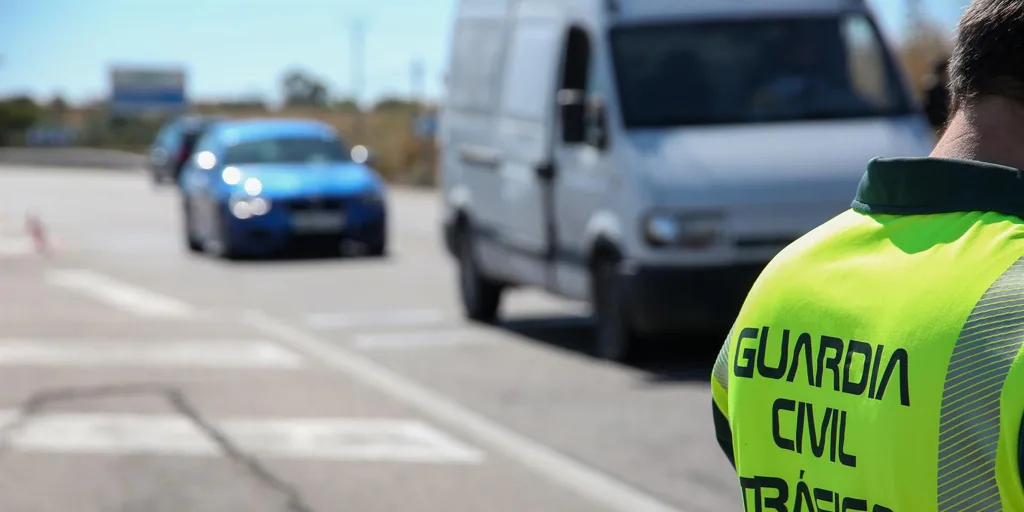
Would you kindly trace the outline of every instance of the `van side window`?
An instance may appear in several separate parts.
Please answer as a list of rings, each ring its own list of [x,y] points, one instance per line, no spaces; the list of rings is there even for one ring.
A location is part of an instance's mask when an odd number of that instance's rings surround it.
[[[457,26],[453,40],[454,54],[453,64],[448,76],[447,93],[449,104],[458,109],[486,113],[492,112],[497,99],[494,94],[500,74],[502,33],[501,23],[478,22],[464,22]]]
[[[562,102],[585,104],[590,88],[589,80],[593,72],[591,61],[592,45],[589,35],[582,28],[574,27],[569,30],[566,41],[564,61],[562,72],[562,82],[559,88],[562,92]],[[567,130],[563,130],[562,142],[569,143],[579,143],[580,141],[566,139]],[[567,119],[563,115],[562,123],[583,121],[581,119]]]
[[[552,58],[558,55],[551,49],[560,44],[560,31],[548,22],[527,21],[517,23],[511,39],[512,43],[508,55],[501,100],[503,114],[522,120],[537,121],[548,119],[554,106],[549,104],[554,95],[550,93],[551,85],[557,81]]]

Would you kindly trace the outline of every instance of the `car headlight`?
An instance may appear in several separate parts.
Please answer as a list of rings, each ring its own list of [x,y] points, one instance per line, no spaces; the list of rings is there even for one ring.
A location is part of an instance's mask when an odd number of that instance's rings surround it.
[[[645,217],[643,227],[645,238],[651,246],[674,246],[688,248],[702,248],[707,247],[714,243],[720,233],[723,219],[720,214],[710,213],[685,213],[653,212]]]
[[[236,197],[229,200],[229,208],[233,216],[242,220],[267,214],[271,209],[272,205],[270,200],[262,197]]]

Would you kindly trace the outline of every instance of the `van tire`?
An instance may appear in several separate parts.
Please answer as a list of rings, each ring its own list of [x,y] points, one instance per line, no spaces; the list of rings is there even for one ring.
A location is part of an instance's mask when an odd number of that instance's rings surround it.
[[[626,362],[635,359],[641,347],[642,341],[632,328],[624,308],[622,279],[619,273],[619,259],[611,256],[603,256],[594,263],[591,273],[591,302],[595,327],[594,337],[591,347],[594,356],[600,359],[619,362]]]
[[[476,260],[474,238],[468,228],[464,226],[459,232],[458,241],[458,260],[459,288],[465,316],[471,320],[479,322],[492,323],[497,320],[502,295],[504,287],[483,275],[480,271]]]

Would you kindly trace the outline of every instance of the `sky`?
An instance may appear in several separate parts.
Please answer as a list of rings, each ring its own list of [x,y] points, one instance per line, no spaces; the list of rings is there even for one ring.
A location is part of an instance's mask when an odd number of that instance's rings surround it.
[[[414,61],[422,62],[424,94],[433,99],[441,94],[456,0],[0,0],[0,97],[26,93],[43,100],[59,95],[75,103],[104,98],[109,89],[108,69],[111,65],[182,66],[188,70],[188,96],[198,99],[236,98],[247,94],[272,100],[280,96],[279,77],[287,69],[303,69],[322,79],[336,96],[350,96],[361,88],[360,100],[371,101],[387,95],[407,96],[416,91],[412,70]],[[870,0],[890,37],[900,39],[906,21],[905,0]],[[930,16],[951,31],[967,0],[922,0]],[[365,50],[365,79],[353,80],[352,44],[355,24],[361,23]]]

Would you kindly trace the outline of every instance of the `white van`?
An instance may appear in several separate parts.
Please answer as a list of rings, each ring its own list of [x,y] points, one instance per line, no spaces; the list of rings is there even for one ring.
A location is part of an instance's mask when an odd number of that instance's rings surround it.
[[[542,287],[562,297],[590,301],[598,322],[593,351],[603,358],[622,359],[650,335],[728,326],[763,266],[783,247],[849,207],[869,159],[878,156],[927,156],[936,140],[868,6],[861,0],[460,0],[440,128],[445,240],[460,269],[460,288],[467,316],[477,321],[494,321],[504,289],[520,285]]]

